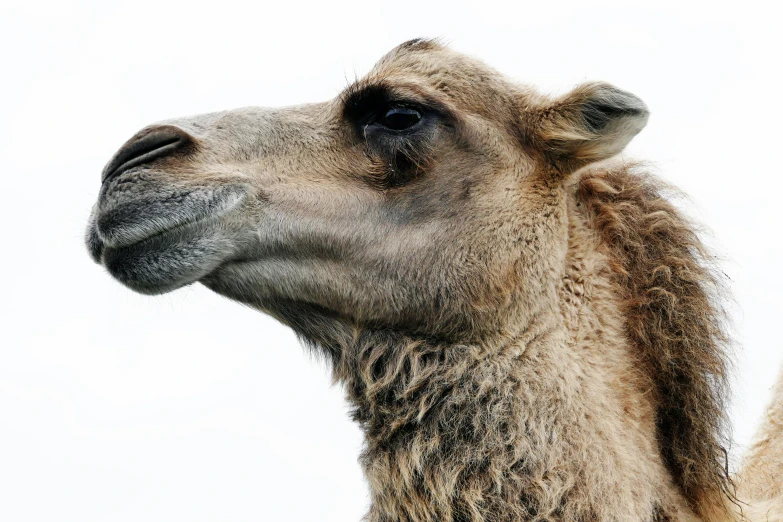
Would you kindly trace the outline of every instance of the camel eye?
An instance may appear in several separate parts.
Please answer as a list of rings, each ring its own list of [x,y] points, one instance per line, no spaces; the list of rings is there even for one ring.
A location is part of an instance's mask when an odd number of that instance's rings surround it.
[[[422,115],[419,111],[406,107],[393,107],[388,109],[379,120],[379,123],[383,126],[391,130],[399,131],[408,129],[415,126],[421,121]]]

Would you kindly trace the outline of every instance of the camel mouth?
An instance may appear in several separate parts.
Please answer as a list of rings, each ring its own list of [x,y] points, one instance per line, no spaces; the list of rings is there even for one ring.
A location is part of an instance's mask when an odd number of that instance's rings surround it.
[[[197,281],[218,267],[220,263],[233,254],[236,247],[238,234],[231,225],[232,215],[247,198],[247,189],[237,184],[207,189],[200,189],[172,194],[161,198],[127,201],[112,205],[99,201],[91,216],[86,235],[86,246],[93,260],[104,266],[113,277],[133,290],[146,294],[164,293]]]
[[[156,236],[214,217],[227,213],[242,203],[247,192],[244,187],[232,185],[206,189],[180,191],[173,191],[160,197],[135,199],[111,205],[104,209],[99,208],[95,216],[95,231],[103,246],[117,248],[131,246]]]
[[[217,218],[208,218],[154,236],[129,246],[117,247],[104,247],[101,256],[101,262],[113,277],[131,289],[144,294],[162,294],[195,282],[206,276],[219,267],[232,247],[230,238],[221,237],[217,232],[221,226]]]

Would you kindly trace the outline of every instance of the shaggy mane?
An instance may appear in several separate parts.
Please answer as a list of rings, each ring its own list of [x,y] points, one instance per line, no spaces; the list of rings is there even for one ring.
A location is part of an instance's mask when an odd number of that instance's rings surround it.
[[[728,424],[725,407],[728,393],[729,345],[725,313],[720,303],[725,294],[722,273],[716,269],[714,258],[699,238],[697,228],[677,210],[670,200],[680,195],[664,182],[642,171],[639,165],[625,165],[608,169],[587,171],[578,182],[576,195],[610,259],[622,301],[627,336],[638,350],[639,361],[654,381],[657,395],[657,430],[660,452],[677,485],[694,510],[707,519],[726,506],[725,500],[736,501],[727,467]]]

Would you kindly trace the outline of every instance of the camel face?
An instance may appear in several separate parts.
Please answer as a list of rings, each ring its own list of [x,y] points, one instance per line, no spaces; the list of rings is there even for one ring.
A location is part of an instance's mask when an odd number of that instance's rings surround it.
[[[393,50],[363,79],[329,102],[278,109],[248,108],[163,122],[144,129],[124,145],[107,166],[86,238],[91,255],[119,281],[140,293],[162,293],[198,281],[221,294],[254,305],[295,326],[317,313],[349,324],[420,331],[435,335],[470,335],[504,326],[504,312],[529,305],[554,278],[568,246],[563,178],[576,169],[619,152],[646,122],[647,110],[637,98],[604,84],[585,85],[560,100],[549,100],[508,81],[484,65],[431,42],[414,40]]]

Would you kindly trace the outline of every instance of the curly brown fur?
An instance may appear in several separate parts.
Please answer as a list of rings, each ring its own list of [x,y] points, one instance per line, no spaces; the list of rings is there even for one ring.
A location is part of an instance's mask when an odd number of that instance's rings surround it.
[[[594,227],[600,232],[621,292],[626,331],[655,382],[658,402],[657,421],[660,448],[667,466],[693,508],[705,516],[722,504],[722,493],[733,499],[733,487],[727,468],[728,424],[726,414],[728,387],[729,337],[726,332],[726,318],[719,302],[724,295],[721,273],[715,269],[714,258],[701,241],[694,227],[665,196],[676,192],[663,182],[637,167],[632,172],[626,168],[591,171],[579,181],[578,198],[583,201]]]

